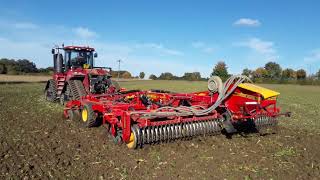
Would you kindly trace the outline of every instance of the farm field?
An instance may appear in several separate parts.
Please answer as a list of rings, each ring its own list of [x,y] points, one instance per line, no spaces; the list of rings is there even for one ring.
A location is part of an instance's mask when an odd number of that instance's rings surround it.
[[[0,84],[0,179],[14,178],[57,179],[157,179],[282,179],[318,179],[320,175],[320,103],[320,87],[312,86],[286,85],[261,85],[281,93],[278,103],[282,110],[292,112],[292,118],[281,118],[280,124],[276,133],[263,135],[255,134],[243,135],[237,134],[228,139],[223,135],[203,137],[197,137],[187,141],[178,140],[173,142],[150,146],[135,150],[130,150],[124,145],[115,145],[105,132],[103,127],[87,129],[81,128],[77,123],[66,120],[62,117],[63,106],[47,102],[43,98],[44,83],[20,83],[18,84]],[[206,90],[206,82],[168,81],[129,81],[120,83],[121,86],[130,89],[164,89],[179,92],[188,92]]]
[[[48,80],[52,78],[52,76],[46,75],[10,75],[0,74],[0,84],[11,84],[28,83],[44,83],[48,81]],[[133,78],[129,79],[125,79],[121,78],[116,80],[120,82],[132,81],[136,81],[138,80]],[[141,80],[139,79],[138,79],[139,81]],[[147,79],[146,81],[148,81]]]
[[[32,82],[45,82],[51,78],[53,76],[45,76],[41,75],[37,76],[31,75],[8,75],[0,74],[0,83],[10,83],[14,82],[15,83]]]

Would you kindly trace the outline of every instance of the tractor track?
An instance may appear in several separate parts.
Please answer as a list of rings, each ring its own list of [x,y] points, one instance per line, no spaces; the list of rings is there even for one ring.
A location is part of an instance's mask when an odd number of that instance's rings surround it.
[[[70,80],[69,79],[68,84],[70,87],[73,101],[74,100],[79,100],[81,97],[86,95],[87,94],[85,89],[81,80]]]

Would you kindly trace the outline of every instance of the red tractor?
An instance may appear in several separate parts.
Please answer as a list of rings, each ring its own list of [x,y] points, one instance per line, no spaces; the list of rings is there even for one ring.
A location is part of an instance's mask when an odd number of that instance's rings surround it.
[[[142,147],[146,144],[154,144],[162,142],[168,142],[177,139],[187,139],[197,136],[204,136],[222,133],[229,134],[237,132],[260,132],[264,129],[278,125],[278,116],[290,116],[290,112],[281,113],[277,105],[277,99],[280,93],[252,84],[248,77],[240,75],[232,76],[223,83],[219,77],[215,76],[211,77],[208,82],[208,90],[200,92],[186,93],[175,93],[163,90],[151,90],[147,91],[119,89],[119,85],[112,81],[109,68],[94,67],[94,57],[97,57],[94,49],[89,47],[68,46],[52,49],[55,72],[52,79],[48,81],[45,90],[45,96],[48,101],[58,101],[65,105],[64,116],[74,121],[80,121],[84,127],[94,127],[103,125],[116,143],[126,142],[128,148],[135,148]],[[60,51],[64,52],[64,56]]]
[[[117,82],[111,80],[111,68],[105,67],[94,67],[94,59],[98,56],[94,48],[82,46],[64,46],[60,47],[56,47],[52,49],[53,58],[54,66],[54,71],[53,78],[48,81],[45,88],[45,97],[48,101],[55,102],[59,100],[61,104],[66,104],[64,103],[70,100],[79,100],[83,96],[91,94],[95,94],[112,93],[119,91],[120,88]]]

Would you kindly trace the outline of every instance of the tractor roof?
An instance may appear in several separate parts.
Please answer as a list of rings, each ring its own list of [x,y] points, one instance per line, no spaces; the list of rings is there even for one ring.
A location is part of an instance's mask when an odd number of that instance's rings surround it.
[[[88,46],[66,46],[62,49],[67,50],[75,50],[90,51],[95,51],[95,49]]]

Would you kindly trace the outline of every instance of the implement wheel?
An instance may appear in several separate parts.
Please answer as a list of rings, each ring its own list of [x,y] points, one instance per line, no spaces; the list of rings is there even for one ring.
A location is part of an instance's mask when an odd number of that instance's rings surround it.
[[[138,134],[137,136],[138,132],[137,131],[139,130],[137,126],[133,126],[131,129],[131,134],[129,140],[126,144],[129,149],[136,149],[138,145]]]
[[[67,111],[68,113],[68,119],[70,119],[72,121],[78,121],[82,118],[80,118],[80,114],[79,110],[73,110],[71,109]]]
[[[84,105],[82,110],[81,113],[81,120],[84,127],[89,127],[87,128],[98,126],[99,122],[97,117],[98,117],[97,113],[93,111],[92,106],[93,105],[89,103]]]

